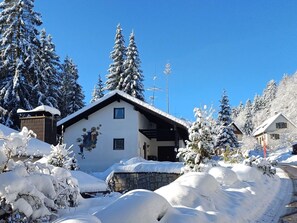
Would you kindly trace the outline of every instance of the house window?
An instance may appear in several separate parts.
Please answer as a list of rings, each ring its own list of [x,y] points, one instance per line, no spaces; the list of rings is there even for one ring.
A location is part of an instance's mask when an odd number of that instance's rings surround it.
[[[287,123],[283,122],[278,122],[280,123],[276,123],[276,128],[279,129],[287,128]]]
[[[124,150],[124,139],[122,138],[117,138],[113,139],[113,150]]]
[[[125,109],[123,108],[114,108],[114,119],[124,119],[125,117]]]
[[[270,138],[274,140],[278,140],[280,137],[280,135],[278,134],[270,134]]]

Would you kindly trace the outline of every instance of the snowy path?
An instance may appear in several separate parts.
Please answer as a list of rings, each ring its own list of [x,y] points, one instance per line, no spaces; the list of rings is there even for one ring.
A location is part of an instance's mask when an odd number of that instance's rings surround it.
[[[297,222],[297,166],[289,165],[282,165],[281,167],[287,174],[291,179],[293,184],[291,185],[293,186],[292,188],[291,199],[283,206],[285,211],[283,216],[280,218],[279,222],[282,223],[290,223]]]
[[[293,186],[292,181],[288,175],[286,169],[283,170],[283,166],[280,166],[280,168],[277,168],[277,174],[281,180],[281,186],[276,197],[275,198],[272,203],[268,204],[267,208],[263,215],[256,221],[254,222],[259,223],[278,223],[280,218],[288,213],[285,207],[291,200],[293,190]],[[267,191],[267,195],[269,195],[269,191]]]

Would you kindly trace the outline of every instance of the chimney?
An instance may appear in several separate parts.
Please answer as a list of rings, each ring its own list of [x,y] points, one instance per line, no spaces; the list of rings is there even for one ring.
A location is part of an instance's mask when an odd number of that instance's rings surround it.
[[[18,115],[19,113],[21,129],[25,126],[30,130],[31,130],[37,135],[37,139],[46,142],[50,144],[56,145],[57,143],[57,119],[60,115],[60,111],[54,108],[44,105],[41,106],[39,106],[34,109],[27,111],[29,110],[18,109],[17,111]]]

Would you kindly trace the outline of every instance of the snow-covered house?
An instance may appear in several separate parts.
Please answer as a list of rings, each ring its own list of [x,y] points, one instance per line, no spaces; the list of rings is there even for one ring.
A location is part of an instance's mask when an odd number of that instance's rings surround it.
[[[258,126],[253,134],[253,136],[257,138],[258,142],[263,146],[265,145],[268,146],[272,144],[276,141],[278,140],[285,134],[291,133],[297,130],[297,129],[296,125],[289,120],[286,116],[281,113],[279,113],[264,121],[260,126]]]
[[[230,125],[233,131],[236,136],[238,141],[242,141],[243,135],[243,133],[241,129],[240,129],[233,121]]]
[[[188,126],[186,122],[162,111],[152,106],[125,93],[116,90],[108,93],[105,96],[63,119],[58,122],[58,131],[63,132],[64,141],[68,146],[73,145],[73,149],[76,154],[81,169],[85,171],[101,171],[107,168],[113,164],[122,160],[138,156],[147,159],[163,161],[175,161],[177,149],[185,146],[185,141],[188,137]]]

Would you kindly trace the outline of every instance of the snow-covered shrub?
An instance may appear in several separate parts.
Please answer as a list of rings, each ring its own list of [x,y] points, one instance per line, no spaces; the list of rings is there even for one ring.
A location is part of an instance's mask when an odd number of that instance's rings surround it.
[[[49,156],[47,158],[49,164],[59,167],[62,167],[71,170],[77,170],[78,168],[77,159],[76,161],[75,155],[70,156],[73,152],[71,149],[72,145],[68,148],[66,148],[66,144],[58,144],[55,146],[51,145],[51,152]]]
[[[0,148],[2,160],[6,161],[1,165],[0,180],[0,219],[6,222],[20,222],[24,223],[31,222],[36,222],[49,221],[51,217],[56,215],[56,210],[59,208],[63,208],[77,205],[79,193],[78,186],[76,180],[71,177],[71,173],[68,170],[52,166],[48,164],[32,163],[30,159],[23,161],[15,161],[11,158],[16,155],[25,154],[28,141],[33,133],[25,128],[19,133],[14,133],[7,136],[2,135],[1,139],[4,140],[3,146]]]
[[[28,142],[32,137],[36,137],[36,134],[31,130],[29,130],[25,127],[23,127],[22,131],[18,133],[12,133],[7,136],[5,136],[0,130],[0,140],[3,140],[3,144],[0,150],[0,173],[6,171],[8,171],[7,166],[14,156],[18,156],[25,155]]]
[[[263,158],[259,156],[255,157],[256,156],[252,156],[244,160],[244,164],[248,166],[255,167],[262,171],[264,175],[265,174],[271,176],[276,174],[276,170],[274,166],[277,164],[276,161],[270,161],[269,159]]]
[[[229,149],[231,148],[226,148],[222,155],[223,155],[224,162],[229,163],[238,163],[242,162],[244,158],[243,159],[243,155],[241,149],[237,148]]]
[[[189,139],[186,143],[186,148],[180,148],[177,155],[178,158],[183,158],[186,165],[185,172],[192,171],[200,171],[200,164],[207,162],[211,157],[214,153],[214,132],[213,128],[214,124],[213,122],[212,115],[213,110],[211,108],[208,112],[206,109],[206,106],[204,106],[204,110],[197,108],[194,109],[196,120],[189,129]]]

